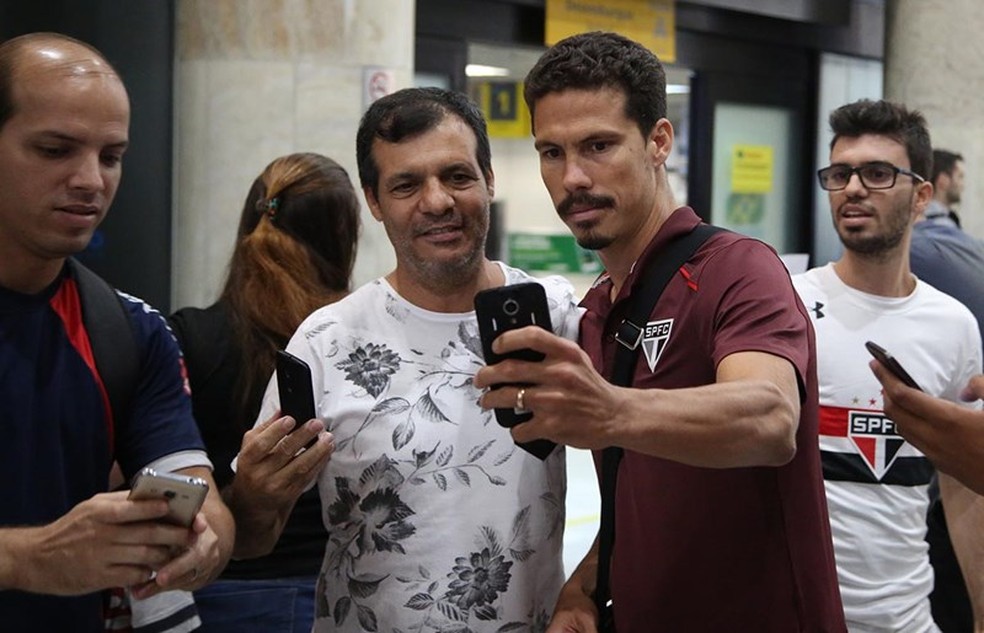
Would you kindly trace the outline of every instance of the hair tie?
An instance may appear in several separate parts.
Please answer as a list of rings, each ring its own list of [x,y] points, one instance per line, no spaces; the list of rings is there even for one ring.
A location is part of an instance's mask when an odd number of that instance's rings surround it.
[[[279,205],[279,198],[275,197],[266,201],[264,205],[265,209],[263,210],[271,222],[275,220],[277,213]]]

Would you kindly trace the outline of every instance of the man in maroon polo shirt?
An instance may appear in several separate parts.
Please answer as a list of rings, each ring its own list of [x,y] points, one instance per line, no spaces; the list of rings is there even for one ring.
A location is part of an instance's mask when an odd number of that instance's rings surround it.
[[[483,407],[523,407],[534,412],[533,420],[513,429],[516,441],[544,438],[595,451],[614,445],[625,449],[617,480],[615,544],[611,570],[615,625],[620,633],[703,631],[844,631],[817,445],[817,389],[813,331],[783,265],[769,246],[730,232],[715,233],[672,278],[648,321],[651,342],[639,355],[632,389],[608,384],[616,345],[613,334],[623,318],[627,300],[671,239],[695,228],[701,221],[689,207],[677,208],[668,184],[665,163],[673,145],[673,128],[665,116],[665,77],[658,59],[642,46],[613,33],[575,35],[551,47],[527,76],[525,88],[544,182],[560,215],[582,246],[598,250],[607,270],[581,303],[587,309],[578,346],[533,327],[501,335],[495,349],[502,352],[531,346],[547,356],[541,364],[508,361],[482,369],[474,381],[480,388],[499,383],[529,383],[523,390],[509,386],[485,394]],[[549,632],[595,631],[598,616],[593,600],[598,562],[597,542],[563,588]]]

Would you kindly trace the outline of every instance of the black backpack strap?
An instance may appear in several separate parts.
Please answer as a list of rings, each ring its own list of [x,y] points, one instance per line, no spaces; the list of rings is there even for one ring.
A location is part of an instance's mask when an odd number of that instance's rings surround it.
[[[615,334],[619,346],[616,350],[610,382],[619,386],[632,386],[639,346],[642,341],[645,326],[664,289],[670,280],[708,238],[723,229],[705,224],[699,224],[695,229],[674,239],[656,257],[652,266],[633,292],[626,310],[626,315]],[[615,498],[618,468],[623,452],[620,447],[609,447],[603,450],[600,480],[601,510],[599,533],[599,556],[595,594],[595,602],[600,614],[605,615],[610,598],[610,569],[615,533]]]
[[[82,318],[91,346],[96,367],[108,395],[114,426],[129,410],[139,380],[140,361],[136,338],[131,320],[120,296],[107,282],[76,260],[70,259],[77,283],[82,309]],[[111,452],[115,455],[115,446],[110,446]]]

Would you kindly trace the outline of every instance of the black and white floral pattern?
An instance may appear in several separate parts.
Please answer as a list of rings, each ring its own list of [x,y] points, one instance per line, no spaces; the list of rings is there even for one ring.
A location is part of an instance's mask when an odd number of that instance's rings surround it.
[[[361,288],[346,299],[316,312],[303,325],[287,348],[308,361],[324,395],[318,410],[335,438],[336,451],[319,478],[325,524],[330,535],[318,587],[316,631],[384,631],[388,633],[544,631],[563,578],[561,554],[564,514],[564,457],[560,450],[542,462],[516,447],[507,430],[499,427],[490,411],[481,411],[472,378],[483,362],[474,314],[432,314],[409,304],[381,280]],[[559,332],[573,338],[578,315],[571,286],[557,279],[545,283]],[[529,280],[522,272],[505,268],[510,284]]]

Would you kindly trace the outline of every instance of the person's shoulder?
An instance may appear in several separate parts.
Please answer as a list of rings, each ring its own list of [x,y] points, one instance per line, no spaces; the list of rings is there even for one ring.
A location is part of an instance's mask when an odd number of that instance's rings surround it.
[[[543,286],[548,296],[554,296],[561,297],[574,294],[574,290],[572,283],[566,278],[560,275],[554,274],[540,277],[536,277],[520,269],[509,266],[503,263],[499,262],[504,274],[505,280],[505,285],[509,285],[528,282],[536,282]]]
[[[165,318],[163,314],[148,303],[140,298],[118,289],[114,289],[130,316],[140,322],[145,322],[153,324],[155,326],[165,326]]]
[[[789,273],[773,247],[761,240],[725,229],[714,232],[688,261],[688,265],[691,269],[691,278],[699,284],[708,284],[713,287],[727,288],[737,284],[744,286],[765,284],[770,285],[783,284],[788,286]]]
[[[139,346],[145,349],[154,349],[156,353],[162,350],[173,350],[166,353],[178,355],[178,343],[174,334],[162,313],[140,298],[115,288],[132,326],[131,330]]]
[[[234,337],[231,312],[228,306],[222,301],[204,308],[190,306],[179,309],[167,317],[167,325],[176,339],[186,359],[193,358],[197,363],[218,361],[222,355],[216,352],[227,348]]]
[[[717,228],[698,249],[694,256],[706,261],[708,265],[714,264],[732,266],[734,261],[738,260],[753,265],[763,265],[767,266],[782,265],[777,253],[774,248],[762,240],[727,229]]]
[[[167,317],[168,324],[175,332],[190,333],[208,333],[227,329],[230,325],[230,315],[228,309],[221,301],[204,308],[192,306],[180,308]]]
[[[956,320],[973,321],[976,325],[976,319],[970,309],[962,302],[937,288],[930,283],[917,278],[917,287],[923,308],[938,313],[944,318],[948,317]]]
[[[354,323],[365,320],[367,311],[380,309],[384,302],[386,294],[384,283],[381,279],[374,279],[357,288],[349,294],[338,300],[317,308],[304,319],[298,328],[298,332],[322,331],[334,324],[341,323]]]

